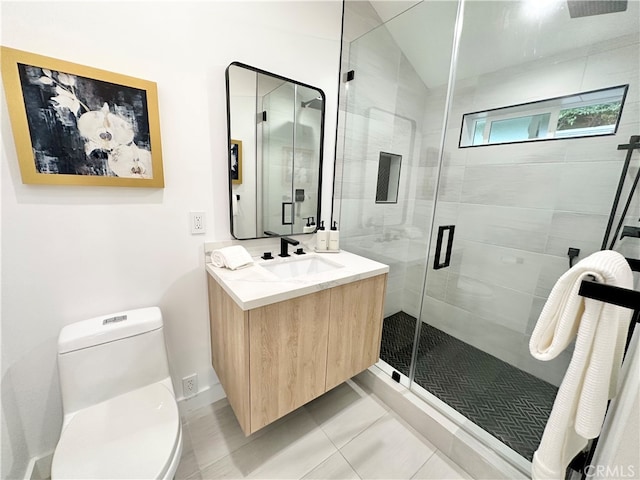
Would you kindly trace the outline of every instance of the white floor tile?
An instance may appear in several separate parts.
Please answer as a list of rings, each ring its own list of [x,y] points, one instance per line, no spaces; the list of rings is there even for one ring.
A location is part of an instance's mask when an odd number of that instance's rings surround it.
[[[331,442],[312,418],[304,409],[300,409],[298,414],[289,418],[279,425],[202,470],[202,479],[242,478],[285,479],[298,479],[304,476],[337,451]]]
[[[388,407],[373,395],[370,394],[354,383],[350,381],[338,386],[306,405],[306,409],[331,440],[337,448],[341,448],[381,417],[387,412]]]
[[[473,478],[465,471],[442,453],[440,451],[436,451],[420,470],[411,478],[415,480],[446,480],[469,479]]]
[[[252,440],[252,437],[245,437],[231,408],[226,400],[222,400],[213,404],[198,410],[189,415],[188,422],[194,452],[200,469],[204,468],[239,448]]]
[[[360,478],[357,474],[341,454],[341,453],[337,451],[303,478],[306,480],[359,480]]]
[[[310,403],[266,427],[250,437],[244,436],[228,403],[224,400],[190,413],[183,425],[184,443],[181,463],[176,474],[176,480],[234,479],[247,478],[270,479],[412,479],[470,479],[470,475],[439,451],[366,388],[349,381]]]
[[[433,445],[421,436],[395,414],[391,412],[384,416],[342,448],[341,453],[361,478],[366,479],[410,479],[425,463],[432,456],[436,449]]]
[[[182,426],[183,444],[181,459],[175,474],[175,480],[184,480],[199,472],[199,466],[193,449],[188,425],[185,422]]]

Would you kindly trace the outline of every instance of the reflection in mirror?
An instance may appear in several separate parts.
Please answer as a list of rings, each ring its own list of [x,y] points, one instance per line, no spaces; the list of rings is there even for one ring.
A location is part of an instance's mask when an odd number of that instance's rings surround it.
[[[380,152],[378,167],[378,173],[375,203],[397,203],[398,197],[398,191],[400,176],[400,169],[402,156],[390,153]]]
[[[325,96],[322,90],[233,61],[226,71],[229,147],[230,220],[232,236],[239,239],[309,233],[304,227],[308,223],[307,219],[320,217],[320,202]]]
[[[463,120],[459,146],[464,147],[533,141],[615,134],[629,85],[618,86],[517,105],[478,112],[463,115]]]

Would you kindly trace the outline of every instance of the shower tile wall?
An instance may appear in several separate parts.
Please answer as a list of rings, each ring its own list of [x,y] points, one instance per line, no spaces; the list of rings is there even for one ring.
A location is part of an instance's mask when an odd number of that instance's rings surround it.
[[[341,243],[344,248],[386,262],[390,267],[385,308],[385,316],[414,305],[409,310],[416,316],[421,293],[421,284],[407,286],[407,269],[414,263],[421,264],[417,270],[424,272],[425,247],[417,248],[410,237],[426,236],[435,180],[435,172],[427,172],[419,165],[424,127],[424,113],[427,108],[428,91],[406,58],[395,44],[385,27],[376,29],[349,46],[350,68],[356,70],[356,80],[350,84],[346,97],[345,131],[348,142],[344,144],[340,192]],[[375,204],[379,152],[398,154],[402,156],[398,203]],[[418,199],[421,195],[418,191],[430,191],[429,201]],[[444,100],[439,109],[444,112]],[[430,146],[437,151],[437,143]]]
[[[555,280],[568,269],[567,248],[581,248],[580,259],[599,249],[626,153],[615,150],[618,144],[627,143],[630,135],[640,134],[638,81],[640,45],[638,35],[629,35],[618,39],[490,74],[459,80],[455,90],[444,156],[445,172],[453,172],[453,181],[439,195],[437,224],[457,224],[451,267],[437,272],[430,270],[422,320],[530,373],[558,385],[570,360],[570,350],[550,364],[535,361],[528,352],[528,339]],[[615,85],[629,83],[630,87],[618,132],[616,136],[457,149],[460,119],[466,113]],[[637,241],[624,239],[616,248],[638,259]],[[630,224],[637,225],[639,207],[636,199],[628,217]],[[632,167],[627,179],[627,189],[637,170]],[[415,272],[412,282],[420,281],[419,272]],[[462,42],[460,61],[466,59]]]
[[[581,259],[599,249],[625,154],[616,150],[616,145],[627,142],[631,134],[640,134],[640,99],[638,91],[639,35],[631,35],[479,76],[460,78],[456,84],[445,143],[437,209],[437,225],[457,225],[451,267],[437,272],[430,267],[434,258],[426,259],[429,220],[432,213],[446,86],[427,89],[384,27],[373,30],[379,20],[368,2],[346,2],[345,25],[352,37],[345,31],[343,70],[356,69],[356,79],[341,96],[339,140],[338,146],[335,215],[340,215],[344,248],[389,264],[391,268],[385,312],[385,317],[401,310],[418,318],[426,263],[429,267],[422,320],[486,352],[558,386],[572,352],[566,352],[552,362],[533,361],[528,350],[528,339],[547,296],[558,277],[568,269],[567,247],[581,248]],[[631,84],[617,136],[461,149],[457,148],[462,114],[625,83]],[[399,201],[397,205],[374,204],[378,151],[387,148],[403,155]],[[628,256],[640,257],[638,246],[624,240],[620,247]],[[408,144],[407,118],[415,122],[416,133],[412,151]],[[637,200],[628,219],[636,225],[640,212]],[[458,61],[465,62],[464,33]]]

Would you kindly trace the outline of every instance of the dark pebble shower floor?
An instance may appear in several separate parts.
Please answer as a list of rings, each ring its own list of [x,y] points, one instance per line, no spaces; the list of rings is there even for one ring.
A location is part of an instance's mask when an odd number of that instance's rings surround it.
[[[415,382],[527,459],[531,460],[540,440],[557,392],[556,387],[433,327],[422,323],[415,377]],[[408,377],[415,331],[416,318],[403,312],[399,312],[384,319],[381,350],[381,359]]]

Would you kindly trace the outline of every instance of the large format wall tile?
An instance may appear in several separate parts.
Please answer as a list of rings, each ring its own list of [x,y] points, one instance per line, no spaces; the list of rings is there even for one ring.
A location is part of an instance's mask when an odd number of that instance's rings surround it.
[[[513,364],[521,357],[521,341],[522,333],[482,318],[475,313],[426,296],[422,321],[452,336],[508,363]]]
[[[498,145],[491,145],[476,147],[469,147],[461,150],[467,151],[467,163],[469,166],[492,165],[531,164],[542,164],[562,162],[565,154],[565,146],[563,142],[553,141],[541,141],[523,144],[521,143]]]
[[[569,247],[581,248],[581,253],[580,258],[584,258],[591,253],[600,249],[603,236],[607,224],[608,216],[601,214],[592,214],[561,211],[555,211],[552,218],[547,246],[545,249],[545,253],[566,259],[567,252]]]
[[[515,331],[525,332],[532,299],[531,295],[495,285],[490,284],[482,280],[460,275],[450,274],[447,286],[445,301],[450,304],[474,313],[478,317],[484,318],[492,323],[496,323]]]
[[[461,198],[461,202],[468,203],[542,209],[553,208],[555,204],[560,164],[546,163],[535,165],[499,165],[467,166],[465,171]]]
[[[557,281],[559,277],[569,269],[569,260],[568,256],[560,257],[561,256],[544,255],[540,255],[540,272],[538,277],[534,295],[546,298]]]
[[[559,173],[560,179],[558,191],[558,199],[556,205],[556,210],[586,213],[609,214],[612,203],[615,196],[616,188],[620,177],[621,167],[612,162],[590,162],[587,169],[583,163],[568,163],[562,164]],[[627,196],[631,182],[627,182],[627,185],[623,191],[623,199]]]
[[[480,280],[488,284],[495,285],[531,294],[535,290],[540,270],[540,262],[542,255],[531,252],[464,240],[460,240],[455,243],[461,254],[452,258],[451,270],[465,276]]]
[[[585,59],[583,57],[558,62],[546,60],[536,61],[516,67],[511,67],[508,72],[500,71],[480,77],[476,94],[476,111],[521,104],[575,93],[579,91],[585,66]]]
[[[546,244],[552,214],[551,210],[516,208],[496,206],[461,204],[455,234],[458,238],[535,252],[543,252]]]
[[[638,55],[640,44],[636,43],[612,50],[596,54],[590,55],[587,60],[582,85],[583,90],[588,90],[630,83],[630,92],[632,96],[637,94],[638,83],[640,78],[640,59]]]

